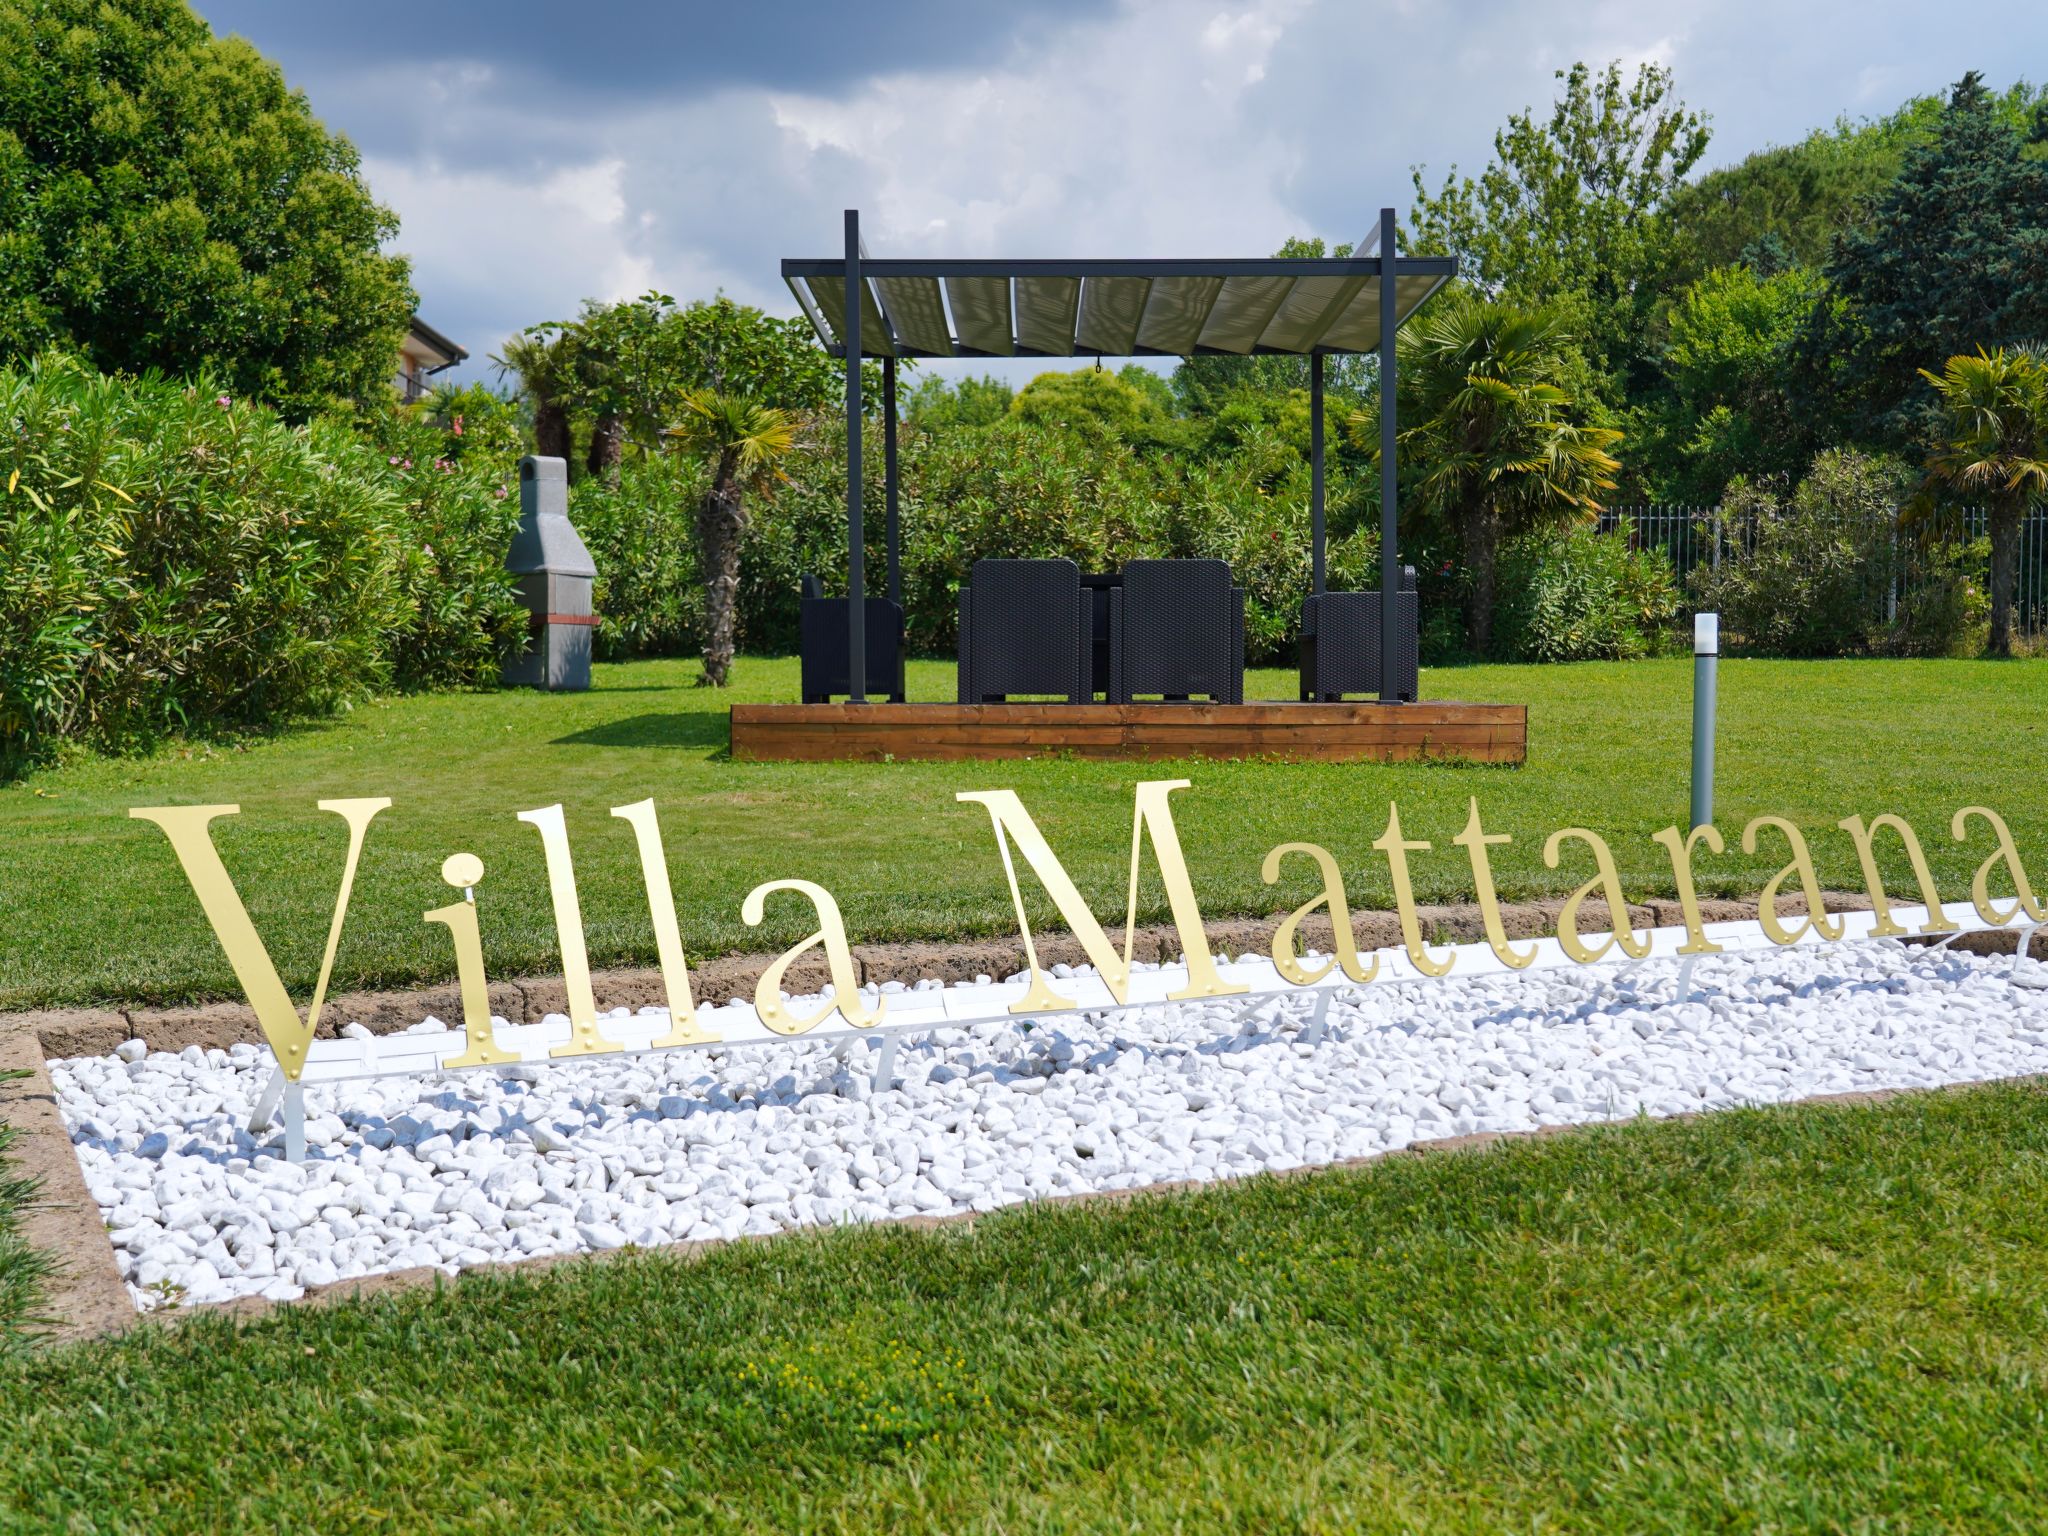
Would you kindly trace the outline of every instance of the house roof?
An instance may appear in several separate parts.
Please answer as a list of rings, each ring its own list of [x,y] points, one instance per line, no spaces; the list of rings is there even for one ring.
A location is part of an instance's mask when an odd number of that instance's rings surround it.
[[[1375,352],[1380,344],[1380,289],[1388,264],[1374,253],[1340,258],[1176,259],[860,259],[860,351],[869,357],[1165,356],[1351,353]],[[784,259],[781,273],[824,345],[843,357],[847,261],[842,257]],[[1399,326],[1457,271],[1455,258],[1396,256],[1391,263]]]
[[[425,349],[438,354],[443,361],[443,366],[459,364],[469,357],[467,350],[422,320],[418,315],[414,314],[409,321],[409,338],[417,342]]]

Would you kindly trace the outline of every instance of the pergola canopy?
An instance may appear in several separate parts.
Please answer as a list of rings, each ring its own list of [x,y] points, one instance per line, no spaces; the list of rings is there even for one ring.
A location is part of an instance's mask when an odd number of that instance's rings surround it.
[[[1272,355],[1372,353],[1379,350],[1382,321],[1381,290],[1389,263],[1370,253],[1343,258],[987,260],[858,259],[860,352],[869,358]],[[845,355],[848,262],[839,257],[784,260],[782,275],[825,346]],[[1397,326],[1456,273],[1452,258],[1398,257],[1391,262]]]
[[[841,257],[783,260],[781,273],[824,345],[844,362],[847,447],[848,610],[846,655],[850,702],[866,700],[866,584],[862,494],[863,358],[882,359],[888,601],[901,606],[900,529],[897,487],[896,360],[917,357],[1294,355],[1310,358],[1312,589],[1325,590],[1324,355],[1376,352],[1384,398],[1380,419],[1382,657],[1396,655],[1398,556],[1394,342],[1401,324],[1457,273],[1455,258],[1398,256],[1394,210],[1384,207],[1370,241],[1349,257],[1234,259],[923,260],[870,258],[860,237],[858,211],[846,211]]]

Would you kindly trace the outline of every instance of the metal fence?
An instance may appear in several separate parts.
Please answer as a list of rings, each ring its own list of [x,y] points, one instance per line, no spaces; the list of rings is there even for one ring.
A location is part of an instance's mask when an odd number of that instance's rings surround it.
[[[1845,517],[1842,532],[1857,548],[1873,550],[1869,601],[1873,618],[1893,619],[1901,600],[1937,568],[1952,569],[1957,547],[1978,545],[1965,564],[1969,575],[1984,588],[1989,588],[1988,515],[1982,507],[1949,511],[1904,528],[1890,516],[1852,527]],[[1702,564],[1718,570],[1724,562],[1744,560],[1755,551],[1763,512],[1725,513],[1718,507],[1648,506],[1606,508],[1599,516],[1599,531],[1614,532],[1626,525],[1633,548],[1660,550],[1672,564],[1687,613],[1692,607],[1691,573]],[[2048,508],[2035,507],[2023,519],[2018,551],[2012,622],[2015,634],[2037,639],[2048,636]]]

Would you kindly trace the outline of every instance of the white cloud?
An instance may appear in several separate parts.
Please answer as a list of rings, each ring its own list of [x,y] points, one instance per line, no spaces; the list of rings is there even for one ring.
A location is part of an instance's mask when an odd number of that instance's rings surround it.
[[[1846,111],[1885,111],[1910,92],[1939,89],[1974,64],[2003,82],[2011,59],[2048,48],[2045,13],[2017,0],[1984,6],[1975,25],[1899,0],[1802,8],[1748,0],[1463,0],[1457,7],[1402,0],[1130,0],[1105,18],[1034,23],[999,64],[885,71],[828,93],[734,87],[709,95],[551,108],[549,95],[457,59],[404,61],[359,87],[359,110],[413,110],[420,150],[368,163],[373,188],[400,213],[426,315],[481,355],[522,325],[570,314],[584,297],[623,298],[655,286],[686,299],[722,290],[782,313],[794,312],[776,260],[837,250],[842,208],[861,207],[870,250],[901,254],[1259,254],[1297,233],[1355,240],[1383,205],[1410,201],[1408,167],[1426,162],[1433,184],[1454,162],[1476,172],[1508,114],[1552,100],[1554,71],[1577,60],[1669,63],[1687,104],[1715,115],[1711,165],[1796,137]]]
[[[646,253],[633,248],[624,225],[623,161],[615,158],[560,168],[540,180],[426,164],[366,160],[365,171],[377,194],[402,212],[402,231],[393,248],[411,257],[423,314],[438,328],[457,336],[473,353],[469,376],[487,366],[483,359],[520,326],[571,314],[580,298],[616,299],[644,292],[655,268]]]

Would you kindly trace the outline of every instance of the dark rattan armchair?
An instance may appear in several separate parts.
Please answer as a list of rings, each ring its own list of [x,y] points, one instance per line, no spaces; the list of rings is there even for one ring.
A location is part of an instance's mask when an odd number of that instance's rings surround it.
[[[848,652],[848,600],[843,597],[825,597],[817,577],[806,573],[801,578],[800,620],[801,696],[805,703],[825,703],[850,693],[850,658]],[[904,619],[900,607],[885,597],[865,598],[866,695],[904,703],[905,699]]]
[[[1300,658],[1300,698],[1305,701],[1338,701],[1351,693],[1415,700],[1419,681],[1419,614],[1414,567],[1403,566],[1396,601],[1397,640],[1392,670],[1382,683],[1382,595],[1380,591],[1314,593],[1303,601]]]
[[[978,560],[960,594],[958,703],[1004,702],[1012,695],[1062,695],[1076,705],[1090,701],[1090,608],[1085,604],[1078,565],[1067,559]]]
[[[1233,586],[1229,563],[1216,559],[1134,560],[1124,567],[1116,622],[1119,636],[1113,667],[1112,700],[1128,704],[1135,696],[1157,694],[1170,701],[1205,695],[1216,703],[1243,702],[1244,652],[1244,592]]]

